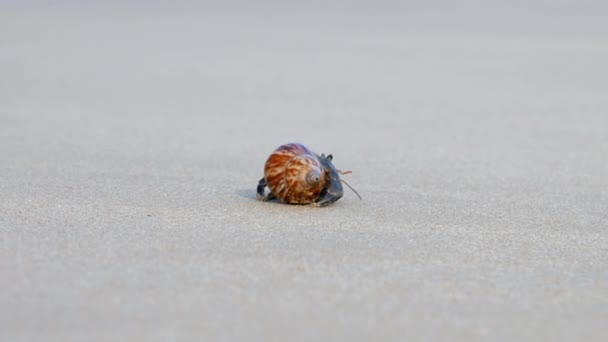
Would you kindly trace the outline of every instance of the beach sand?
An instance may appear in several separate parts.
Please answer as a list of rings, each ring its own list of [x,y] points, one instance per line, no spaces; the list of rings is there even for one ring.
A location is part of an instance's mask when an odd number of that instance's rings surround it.
[[[608,30],[601,2],[524,2],[501,6],[480,2],[417,4],[392,2],[312,3],[232,2],[219,5],[196,3],[4,1],[0,3],[0,335],[1,341],[358,341],[429,340],[608,341]],[[354,171],[344,177],[363,197],[362,202],[349,189],[335,205],[321,209],[255,201],[255,191],[266,157],[279,145],[292,141],[303,142],[319,153],[332,153],[337,168]]]

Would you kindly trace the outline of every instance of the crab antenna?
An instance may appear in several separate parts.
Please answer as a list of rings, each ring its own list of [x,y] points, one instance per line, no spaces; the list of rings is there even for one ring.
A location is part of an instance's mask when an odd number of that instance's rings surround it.
[[[353,172],[351,171],[346,171],[338,170],[338,174],[339,173],[342,175],[350,174]]]
[[[346,185],[358,196],[361,201],[362,199],[362,198],[356,190],[352,187],[345,181],[343,180],[339,180],[342,182]]]

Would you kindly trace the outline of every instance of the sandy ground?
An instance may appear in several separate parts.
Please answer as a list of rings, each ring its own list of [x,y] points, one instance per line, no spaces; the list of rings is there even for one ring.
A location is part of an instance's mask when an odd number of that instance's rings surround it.
[[[255,2],[193,3],[104,2],[0,1],[0,341],[142,341],[453,340],[608,341],[608,26],[601,1],[515,2],[500,6],[486,2],[385,3],[341,2],[292,5]],[[347,191],[344,198],[328,209],[257,202],[254,190],[267,155],[280,144],[300,140],[320,153],[332,153],[337,167],[355,171],[345,178],[363,195],[363,202]]]

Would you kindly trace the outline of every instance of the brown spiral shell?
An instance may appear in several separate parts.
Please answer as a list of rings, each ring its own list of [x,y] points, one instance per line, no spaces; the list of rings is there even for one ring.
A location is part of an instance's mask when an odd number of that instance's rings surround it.
[[[264,176],[271,193],[284,202],[294,204],[306,204],[316,202],[319,198],[328,181],[326,169],[316,154],[303,144],[295,143],[290,143],[279,147],[269,156],[265,164],[264,171]]]

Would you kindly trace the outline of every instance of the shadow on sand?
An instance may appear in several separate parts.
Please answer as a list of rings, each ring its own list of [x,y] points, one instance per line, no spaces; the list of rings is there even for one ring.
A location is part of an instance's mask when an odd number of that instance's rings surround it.
[[[257,194],[255,189],[240,189],[235,192],[235,194],[241,198],[248,200],[255,201],[259,201],[257,198]],[[286,205],[276,199],[272,200],[263,202],[264,203],[274,204],[279,205]]]
[[[256,190],[254,189],[240,189],[235,192],[239,197],[250,200],[257,200],[256,195]]]

